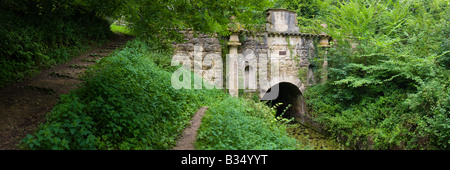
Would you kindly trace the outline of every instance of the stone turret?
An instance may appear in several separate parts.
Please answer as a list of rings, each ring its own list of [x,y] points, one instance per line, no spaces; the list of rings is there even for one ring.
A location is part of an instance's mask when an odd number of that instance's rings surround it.
[[[266,19],[266,30],[269,32],[287,32],[298,33],[299,31],[298,23],[297,18],[297,13],[293,11],[290,11],[286,9],[276,9],[272,8],[265,11],[267,16]]]
[[[276,103],[278,101],[285,104],[292,104],[287,110],[281,110],[294,117],[296,121],[303,123],[310,122],[311,118],[307,112],[305,100],[302,96],[308,86],[313,85],[320,81],[325,82],[328,76],[327,68],[328,64],[327,49],[330,48],[329,42],[331,38],[327,33],[326,24],[321,24],[324,28],[321,34],[301,33],[298,24],[297,16],[296,12],[283,9],[268,9],[266,12],[266,24],[256,26],[256,28],[263,28],[256,31],[248,30],[243,30],[243,25],[240,25],[233,16],[229,25],[230,35],[228,41],[228,54],[226,54],[226,60],[225,71],[222,61],[223,57],[220,42],[218,37],[208,37],[208,35],[200,34],[196,38],[193,32],[187,32],[187,43],[176,44],[176,54],[189,61],[183,61],[183,63],[190,63],[189,67],[194,68],[194,73],[199,75],[209,82],[214,83],[220,88],[223,87],[223,78],[227,78],[226,86],[231,96],[239,96],[239,90],[243,90],[244,93],[254,93],[258,94],[261,100],[272,100]],[[318,57],[323,57],[321,76],[314,71],[310,61],[320,61]],[[321,48],[323,52],[316,53],[316,47]],[[315,40],[320,40],[319,45],[314,43]],[[224,77],[222,73],[226,74]]]

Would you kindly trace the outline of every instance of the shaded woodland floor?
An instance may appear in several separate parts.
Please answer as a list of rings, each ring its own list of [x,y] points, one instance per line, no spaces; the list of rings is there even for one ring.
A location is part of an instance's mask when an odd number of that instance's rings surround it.
[[[99,47],[91,47],[91,50],[76,57],[65,63],[46,70],[42,70],[38,75],[29,78],[17,83],[8,86],[0,90],[0,150],[15,150],[19,149],[18,144],[27,134],[32,133],[37,126],[46,119],[46,114],[51,111],[59,99],[61,94],[66,94],[75,89],[82,83],[81,77],[87,68],[95,64],[100,59],[109,55],[112,51],[125,45],[125,43],[133,38],[126,35],[117,34],[106,43]]]

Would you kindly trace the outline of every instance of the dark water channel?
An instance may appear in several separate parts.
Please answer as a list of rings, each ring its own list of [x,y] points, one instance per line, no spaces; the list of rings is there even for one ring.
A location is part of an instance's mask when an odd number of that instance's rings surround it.
[[[281,117],[289,119],[294,118],[294,121],[289,124],[288,132],[291,136],[295,138],[304,146],[306,146],[305,149],[312,150],[348,150],[351,149],[331,138],[316,131],[312,128],[307,126],[302,125],[302,124],[298,122],[305,122],[306,108],[306,104],[298,87],[293,84],[285,82],[282,82],[277,84],[270,88],[264,96],[263,99],[271,92],[273,87],[276,91],[278,88],[277,99],[267,100],[266,104],[270,107],[275,108],[277,113],[276,114],[277,117]]]
[[[311,150],[349,150],[350,148],[344,146],[343,144],[339,143],[333,139],[320,133],[309,127],[303,125],[299,123],[291,123],[290,125],[289,123],[288,133],[293,137],[300,141],[302,145],[306,146],[306,148],[304,149]]]

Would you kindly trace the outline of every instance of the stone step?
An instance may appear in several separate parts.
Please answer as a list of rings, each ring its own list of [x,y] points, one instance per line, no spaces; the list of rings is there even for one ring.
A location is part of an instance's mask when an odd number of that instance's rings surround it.
[[[84,73],[85,69],[85,68],[76,69],[69,68],[62,70],[57,70],[59,71],[49,73],[49,76],[63,78],[72,78],[76,79],[80,78],[83,73]]]
[[[42,94],[52,95],[52,94],[56,93],[53,89],[42,87],[35,86],[31,85],[28,85],[24,87],[26,89],[38,92]]]
[[[83,69],[90,67],[88,66],[92,66],[94,64],[90,64],[82,63],[84,64],[79,63],[81,64],[73,64],[68,67],[71,68],[78,69],[82,69],[85,68]]]
[[[99,60],[98,59],[92,58],[84,58],[86,59],[82,59],[79,61],[86,62],[90,62],[95,63]]]
[[[82,82],[81,80],[77,79],[42,79],[44,80],[40,80],[33,82],[26,86],[26,88],[27,88],[34,91],[42,92],[42,93],[50,95],[56,93],[68,93],[73,89],[77,88],[77,85]]]

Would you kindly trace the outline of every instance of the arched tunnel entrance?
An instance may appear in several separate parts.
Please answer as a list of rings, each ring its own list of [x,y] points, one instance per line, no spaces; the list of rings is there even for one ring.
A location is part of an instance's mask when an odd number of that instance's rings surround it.
[[[279,93],[277,98],[273,100],[268,100],[267,104],[271,107],[275,106],[278,103],[283,103],[277,107],[277,116],[281,116],[285,118],[293,118],[297,121],[303,123],[305,112],[306,114],[306,105],[303,97],[301,92],[298,87],[291,83],[285,82],[281,82],[271,87],[267,92],[267,93],[271,92],[272,89],[277,86],[279,87]],[[292,105],[288,108],[286,108],[290,105]]]

